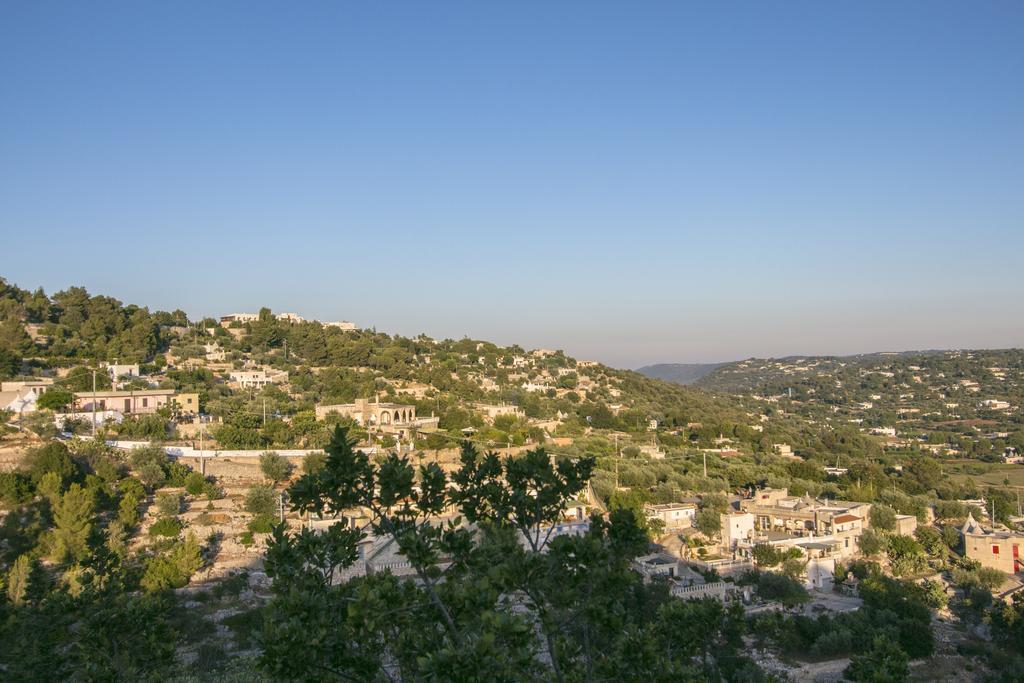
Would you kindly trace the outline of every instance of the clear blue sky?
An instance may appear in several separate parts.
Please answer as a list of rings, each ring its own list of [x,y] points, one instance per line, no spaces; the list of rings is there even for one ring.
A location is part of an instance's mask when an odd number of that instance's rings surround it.
[[[322,319],[342,318],[388,331],[552,347],[625,367],[660,361],[713,361],[752,356],[948,347],[1024,346],[1024,2],[732,3],[249,2],[5,2],[0,12],[0,274],[24,287],[57,290],[75,283],[129,302],[205,315],[272,307]]]

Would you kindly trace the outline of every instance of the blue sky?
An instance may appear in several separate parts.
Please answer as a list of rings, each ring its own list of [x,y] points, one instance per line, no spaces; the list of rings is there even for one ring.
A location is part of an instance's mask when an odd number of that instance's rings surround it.
[[[450,3],[247,2],[3,3],[0,19],[0,274],[24,287],[57,290],[75,283],[135,303],[204,315],[255,309],[261,305],[398,332],[553,347],[620,366],[807,353],[1024,345],[1024,4],[1018,2],[740,3]]]

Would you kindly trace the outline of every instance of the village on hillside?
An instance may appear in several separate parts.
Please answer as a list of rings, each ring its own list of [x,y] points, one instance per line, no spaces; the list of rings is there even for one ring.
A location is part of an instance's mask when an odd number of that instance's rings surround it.
[[[1002,606],[1023,610],[1019,489],[1023,352],[1001,352],[997,367],[984,351],[935,354],[893,370],[774,360],[754,389],[722,386],[731,372],[751,377],[753,360],[718,368],[715,391],[668,384],[547,349],[529,350],[477,341],[394,337],[345,322],[324,323],[264,310],[193,322],[180,313],[152,313],[76,289],[46,298],[6,285],[0,330],[6,360],[0,402],[4,432],[0,445],[1,560],[9,601],[28,601],[34,581],[83,571],[100,544],[137,569],[137,586],[144,592],[172,591],[190,615],[171,659],[179,666],[216,671],[226,655],[246,665],[256,653],[261,612],[274,602],[274,570],[265,566],[276,526],[313,535],[358,531],[352,560],[333,570],[332,582],[387,575],[422,583],[422,568],[381,521],[396,513],[398,503],[303,506],[294,487],[330,467],[339,454],[338,427],[368,465],[385,467],[392,457],[419,469],[409,497],[424,495],[427,472],[439,472],[454,499],[425,513],[420,524],[481,534],[457,500],[469,450],[515,461],[540,456],[556,472],[563,462],[594,462],[586,483],[565,493],[556,508],[518,541],[523,551],[542,554],[597,534],[622,510],[631,511],[646,540],[627,564],[637,582],[683,603],[712,601],[750,624],[742,649],[757,670],[793,680],[832,680],[866,657],[882,656],[860,640],[873,619],[891,619],[912,675],[941,668],[945,680],[971,680],[962,667],[993,668],[1002,641],[1015,627]],[[60,512],[82,496],[85,513],[77,539],[63,537]],[[431,562],[445,572],[459,565],[455,551],[441,549]],[[925,610],[879,616],[893,599]]]

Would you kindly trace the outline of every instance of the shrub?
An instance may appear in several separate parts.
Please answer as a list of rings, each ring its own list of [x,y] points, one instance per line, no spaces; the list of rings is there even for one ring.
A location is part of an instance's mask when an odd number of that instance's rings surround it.
[[[923,553],[923,548],[920,543],[910,536],[896,535],[889,537],[887,551],[890,561],[890,566],[894,575],[899,576],[915,573],[922,570],[926,565],[926,559]]]
[[[217,599],[221,599],[225,597],[238,597],[243,591],[249,587],[249,573],[245,570],[238,572],[230,572],[228,576],[215,585],[212,592]]]
[[[940,500],[935,503],[935,516],[939,519],[957,519],[966,517],[967,513],[967,509],[965,505],[958,501],[948,501]]]
[[[166,466],[167,478],[167,485],[174,487],[185,487],[187,478],[193,471],[187,466],[178,462],[171,462]]]
[[[166,453],[162,447],[156,446],[146,446],[133,449],[129,455],[129,461],[133,469],[141,471],[143,467],[149,464],[154,464],[158,466],[163,470],[168,465],[168,458]]]
[[[852,651],[854,646],[853,635],[850,630],[843,628],[838,628],[827,632],[822,635],[815,642],[812,648],[812,652],[815,656],[825,658],[831,658],[840,657],[846,655]]]
[[[147,559],[145,572],[141,581],[141,586],[148,592],[184,587],[192,576],[203,564],[200,545],[194,534],[189,533],[183,541],[177,544],[166,554],[162,554]]]
[[[96,454],[88,456],[89,465],[94,473],[103,480],[108,483],[113,483],[120,479],[123,473],[123,465],[106,454]]]
[[[209,526],[215,524],[215,521],[212,515],[211,516],[208,512],[204,512],[199,515],[193,520],[193,524],[197,526]]]
[[[908,654],[902,650],[898,644],[886,638],[879,636],[874,639],[871,649],[862,655],[856,655],[851,658],[851,663],[844,672],[844,676],[851,681],[902,681],[907,679],[908,673]]]
[[[254,533],[269,533],[272,531],[276,521],[273,516],[260,514],[253,518],[247,525],[248,530]]]
[[[182,523],[177,517],[164,517],[157,520],[150,528],[148,533],[152,536],[177,537],[180,533],[183,527]]]
[[[173,516],[178,514],[181,510],[181,496],[176,493],[163,493],[156,496],[156,507],[160,514],[164,516]]]
[[[138,500],[144,498],[146,493],[145,486],[137,479],[129,477],[120,481],[117,486],[119,491],[125,496],[132,495]]]
[[[198,496],[202,494],[206,491],[207,483],[206,479],[199,472],[191,472],[185,479],[185,489],[187,493],[193,496]]]
[[[805,588],[798,582],[784,575],[770,572],[762,572],[758,579],[757,587],[758,595],[764,599],[777,601],[787,608],[809,601],[809,596]]]
[[[132,527],[139,522],[139,515],[138,511],[139,499],[132,493],[128,493],[123,496],[119,504],[118,515],[117,520],[128,528]]]
[[[225,494],[222,488],[212,481],[207,481],[205,487],[204,492],[209,502],[210,501],[217,500],[223,498]]]
[[[1005,573],[990,567],[981,567],[977,572],[978,581],[979,585],[990,591],[994,590],[1000,586],[1006,581],[1007,577]]]

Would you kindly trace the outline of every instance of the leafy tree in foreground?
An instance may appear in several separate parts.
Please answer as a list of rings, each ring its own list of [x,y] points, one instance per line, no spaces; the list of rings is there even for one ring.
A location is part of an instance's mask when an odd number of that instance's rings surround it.
[[[288,491],[293,510],[338,515],[359,506],[371,514],[370,532],[376,544],[391,543],[405,557],[411,576],[400,577],[386,571],[346,579],[344,570],[354,565],[367,534],[340,521],[321,534],[304,529],[289,535],[280,524],[268,545],[265,568],[273,581],[274,597],[266,610],[260,664],[273,677],[290,680],[489,680],[504,681],[758,679],[759,669],[737,654],[744,625],[741,608],[727,609],[715,601],[685,603],[670,598],[664,584],[646,584],[628,567],[631,559],[646,549],[647,540],[631,509],[614,510],[607,521],[595,516],[582,536],[553,535],[565,505],[585,489],[595,462],[590,458],[552,460],[542,448],[505,460],[494,453],[480,454],[469,443],[463,446],[460,468],[449,477],[435,462],[414,468],[406,458],[391,454],[376,465],[354,448],[343,427],[335,430],[323,468],[300,478]],[[461,518],[439,521],[451,507],[460,511]]]

